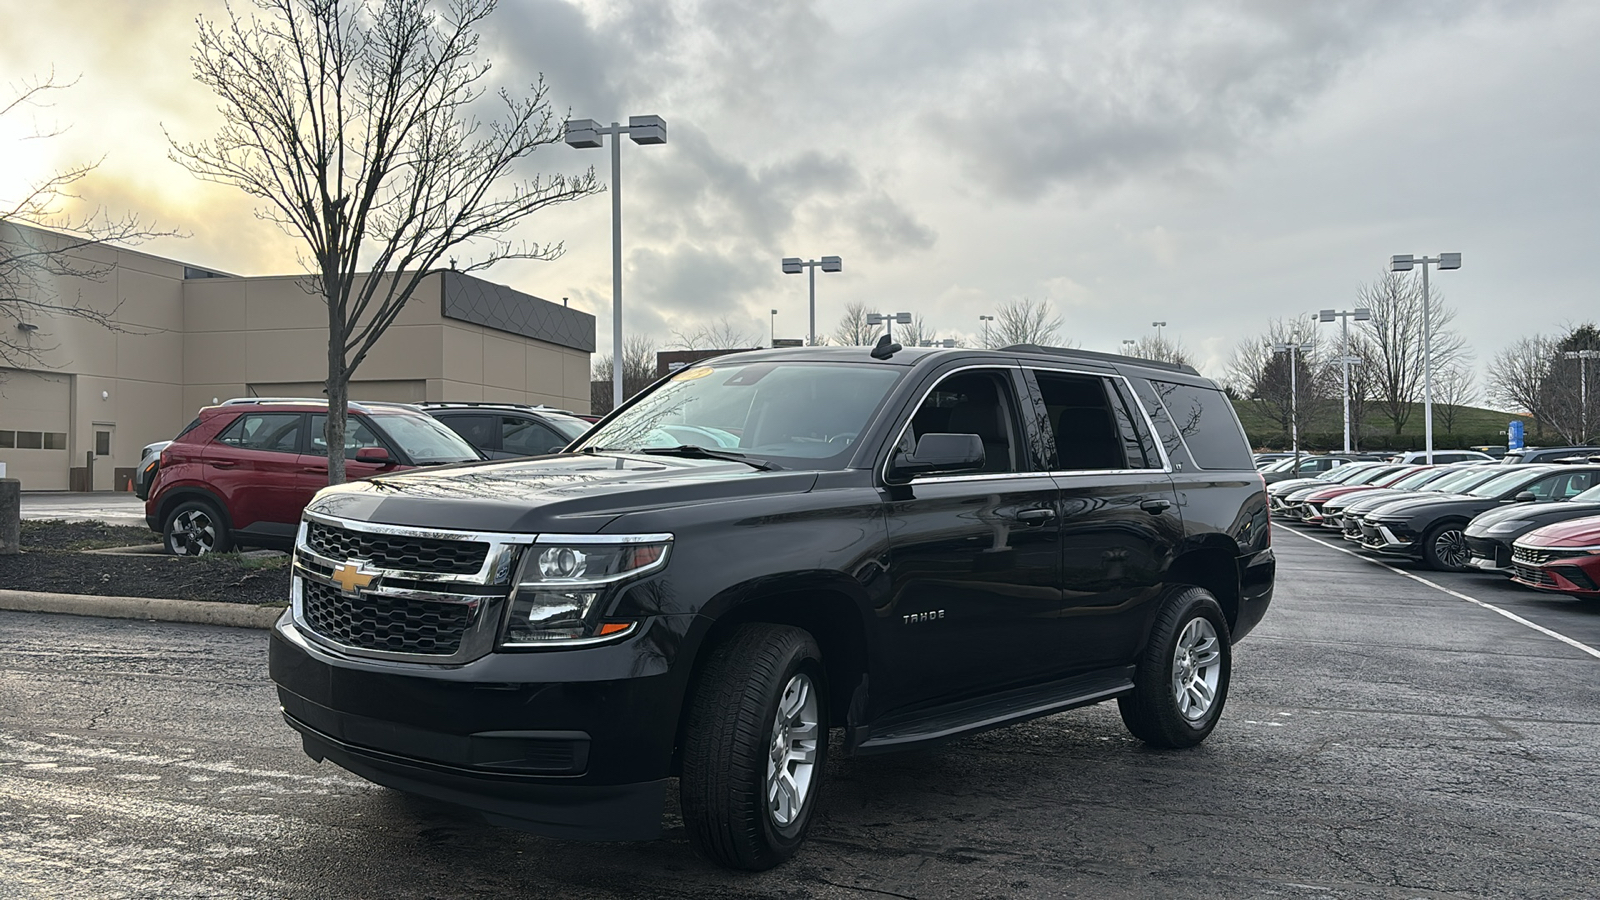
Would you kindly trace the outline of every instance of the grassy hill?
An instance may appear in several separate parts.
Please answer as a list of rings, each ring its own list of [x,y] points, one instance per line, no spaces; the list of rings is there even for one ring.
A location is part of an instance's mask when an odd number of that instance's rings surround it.
[[[1435,448],[1447,448],[1506,443],[1505,431],[1509,422],[1519,420],[1524,421],[1529,443],[1538,444],[1531,417],[1477,407],[1466,407],[1458,414],[1452,428],[1448,431],[1436,403],[1434,425]],[[1366,420],[1359,431],[1358,444],[1362,449],[1421,449],[1424,433],[1423,404],[1413,404],[1411,414],[1401,435],[1394,435],[1391,421],[1377,409],[1369,405]],[[1254,448],[1286,446],[1290,442],[1279,426],[1262,413],[1257,404],[1247,401],[1235,401],[1235,408]],[[1342,448],[1343,442],[1342,405],[1333,405],[1330,411],[1320,416],[1301,432],[1301,447],[1313,449]],[[1560,440],[1549,435],[1547,442]]]

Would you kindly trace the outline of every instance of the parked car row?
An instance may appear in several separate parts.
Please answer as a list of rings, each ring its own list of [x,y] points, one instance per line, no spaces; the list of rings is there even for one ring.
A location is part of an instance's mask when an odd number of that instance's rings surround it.
[[[146,503],[146,521],[174,555],[197,555],[245,546],[287,548],[292,544],[304,507],[327,482],[326,400],[290,398],[240,398],[205,408],[174,440],[147,445],[135,479],[135,490]],[[346,477],[356,479],[407,469],[558,452],[588,430],[589,423],[566,411],[518,404],[466,403],[399,404],[350,403],[345,435]]]
[[[1561,447],[1560,463],[1417,465],[1354,463],[1334,469],[1317,478],[1278,482],[1268,488],[1270,510],[1277,519],[1337,533],[1367,555],[1408,558],[1439,571],[1480,571],[1500,574],[1528,587],[1600,600],[1600,465]]]

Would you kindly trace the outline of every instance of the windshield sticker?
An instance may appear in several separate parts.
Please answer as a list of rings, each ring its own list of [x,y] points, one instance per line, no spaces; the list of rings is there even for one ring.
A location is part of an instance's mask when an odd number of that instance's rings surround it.
[[[683,370],[675,374],[672,378],[673,381],[684,381],[695,380],[709,376],[714,373],[715,369],[711,367],[702,366]]]

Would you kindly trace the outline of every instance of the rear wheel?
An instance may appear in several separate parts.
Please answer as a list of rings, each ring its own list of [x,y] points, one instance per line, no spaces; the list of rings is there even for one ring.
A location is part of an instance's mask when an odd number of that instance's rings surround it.
[[[218,552],[225,552],[232,548],[232,539],[224,518],[214,505],[204,500],[188,500],[177,505],[168,514],[163,532],[165,546],[168,553],[181,556],[195,556]]]
[[[811,636],[798,628],[766,624],[743,625],[713,650],[694,689],[685,733],[680,791],[683,819],[692,847],[704,857],[727,867],[749,870],[766,870],[790,858],[803,841],[819,799],[828,742],[827,697],[820,652]]]
[[[1118,699],[1119,711],[1128,730],[1149,745],[1165,748],[1192,747],[1205,739],[1219,720],[1227,695],[1231,671],[1231,647],[1226,619],[1214,596],[1200,587],[1184,586],[1170,589],[1157,617],[1135,675],[1135,691]]]
[[[1430,568],[1441,571],[1465,571],[1471,559],[1471,551],[1465,536],[1465,524],[1458,522],[1447,522],[1436,526],[1428,531],[1422,543],[1423,560]]]

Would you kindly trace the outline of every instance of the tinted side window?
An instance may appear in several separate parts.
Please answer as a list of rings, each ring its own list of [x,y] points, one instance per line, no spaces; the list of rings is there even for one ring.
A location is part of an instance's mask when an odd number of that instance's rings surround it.
[[[216,438],[216,442],[240,448],[264,451],[297,453],[299,449],[299,431],[303,417],[297,413],[247,413],[240,416]]]
[[[1224,394],[1214,389],[1156,381],[1151,381],[1160,396],[1170,421],[1181,435],[1196,465],[1203,469],[1230,469],[1253,470],[1250,451],[1230,402]]]
[[[1028,451],[1019,439],[1018,407],[1008,371],[996,369],[961,372],[947,377],[931,391],[916,412],[904,440],[910,446],[902,449],[914,449],[916,440],[926,433],[977,434],[984,444],[986,462],[980,473],[1004,473],[1027,470]]]
[[[365,447],[381,447],[385,446],[364,419],[350,414],[346,420],[345,451],[347,459],[354,458],[356,450]],[[322,456],[327,455],[327,446],[325,434],[326,422],[326,414],[316,414],[311,417],[311,454]]]
[[[1105,380],[1096,376],[1034,370],[1049,427],[1055,445],[1054,470],[1099,470],[1128,468],[1128,458]]]
[[[500,431],[498,417],[489,415],[449,415],[438,417],[441,422],[479,450],[486,451],[499,449],[498,437]]]
[[[502,441],[502,447],[505,451],[525,455],[543,455],[565,446],[569,441],[542,423],[519,417],[505,416],[500,418]]]

